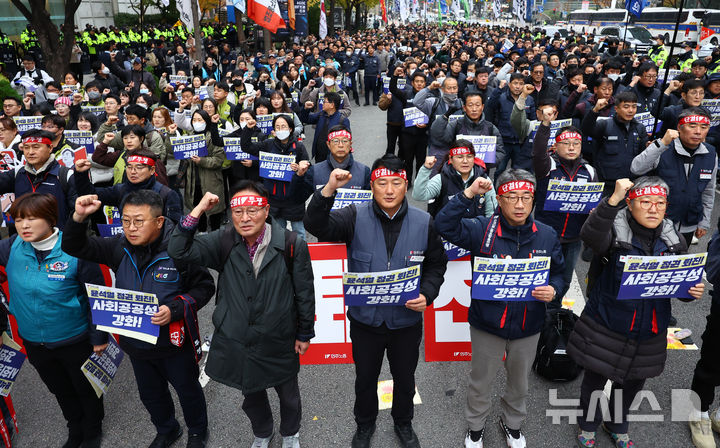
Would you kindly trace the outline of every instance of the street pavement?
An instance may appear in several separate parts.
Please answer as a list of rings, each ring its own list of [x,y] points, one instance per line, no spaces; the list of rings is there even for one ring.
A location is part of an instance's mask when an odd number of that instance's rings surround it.
[[[354,394],[354,365],[330,365],[302,366],[299,377],[303,408],[303,417],[300,440],[304,448],[349,447],[355,427],[352,413]],[[415,407],[414,427],[423,447],[462,447],[466,428],[463,413],[470,362],[424,362],[422,347],[416,376],[417,386],[422,403]],[[630,431],[637,447],[669,448],[674,447],[692,447],[687,423],[670,421],[671,390],[689,388],[695,364],[699,357],[699,351],[669,351],[664,374],[646,382],[646,389],[654,393],[661,410],[651,411],[651,403],[645,400],[639,409],[663,421],[631,424]],[[66,438],[66,431],[59,407],[30,364],[26,363],[12,392],[20,431],[13,441],[16,447],[60,447]],[[104,401],[105,411],[103,447],[146,447],[154,437],[155,431],[139,399],[130,362],[126,358],[120,367],[115,380]],[[530,447],[574,447],[577,428],[565,419],[555,425],[545,411],[572,406],[550,407],[549,390],[557,389],[556,396],[561,399],[579,398],[580,377],[571,383],[550,383],[531,372],[527,419],[522,429]],[[209,380],[205,388],[211,432],[209,447],[250,447],[253,438],[249,422],[241,409],[242,395],[236,390]],[[368,165],[386,151],[385,114],[376,107],[356,107],[353,102],[351,121],[356,159]],[[675,302],[674,314],[682,326],[693,330],[695,343],[699,344],[710,302],[708,294],[696,303]],[[500,401],[504,388],[504,372],[500,371],[494,387],[493,408],[486,427],[485,447],[505,447],[505,442],[498,426]],[[393,427],[389,409],[379,412],[373,447],[387,448],[399,446]],[[588,264],[580,260],[569,296],[579,308],[584,302],[582,295]],[[214,306],[213,301],[199,312],[202,336],[207,337],[212,333],[211,316]],[[270,446],[280,448],[279,417],[276,393],[269,392],[275,418],[275,438]],[[597,447],[613,447],[609,437],[599,432]],[[706,249],[709,238],[705,237],[690,250],[699,253]],[[379,380],[392,379],[386,361]],[[306,145],[309,150],[312,140],[312,130],[308,125]],[[182,413],[174,392],[177,418],[182,422]],[[184,446],[186,434],[174,446]]]

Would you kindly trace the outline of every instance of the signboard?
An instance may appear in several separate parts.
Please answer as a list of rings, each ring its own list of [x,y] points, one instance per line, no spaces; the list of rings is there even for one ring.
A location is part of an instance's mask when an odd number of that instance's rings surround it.
[[[107,347],[100,356],[93,352],[81,367],[81,370],[90,383],[99,398],[108,391],[123,358],[124,354],[113,337],[109,337]]]
[[[40,129],[43,116],[14,116],[13,119],[18,129],[18,131],[21,135],[25,132],[31,129]]]
[[[348,206],[354,204],[358,205],[372,200],[372,191],[368,190],[364,190],[343,188],[339,188],[335,197],[335,200],[332,207],[332,210],[340,209]]]
[[[8,397],[20,370],[25,360],[26,356],[22,351],[21,347],[14,341],[10,337],[7,333],[3,333],[2,338],[2,347],[0,347],[0,396]]]
[[[174,137],[170,137],[170,141],[172,146],[174,156],[176,160],[189,159],[194,156],[203,157],[207,156],[208,154],[206,139],[204,134],[195,134],[193,135]]]
[[[563,119],[551,121],[550,128],[550,136],[548,140],[548,149],[555,144],[555,138],[559,130],[572,125],[572,119]],[[540,125],[540,121],[534,120],[530,122],[530,139],[534,139],[536,132]]]
[[[260,165],[259,166],[259,177],[287,182],[291,182],[294,172],[290,167],[291,163],[295,163],[296,155],[285,155],[269,153],[260,151],[259,154]]]
[[[627,256],[621,257],[620,261],[625,263],[618,295],[618,300],[629,299],[682,298],[692,298],[687,291],[696,284],[702,282],[707,253],[692,254],[669,256]]]
[[[599,204],[602,198],[604,183],[600,182],[595,183],[585,182],[573,182],[562,180],[550,179],[543,209],[547,211],[570,213],[587,214]]]
[[[497,136],[487,136],[465,135],[458,135],[456,139],[464,139],[469,141],[472,143],[476,153],[475,157],[480,159],[487,163],[496,163],[496,152]]]
[[[159,333],[159,326],[151,323],[151,318],[158,310],[158,300],[155,295],[136,291],[108,287],[90,284],[86,284],[87,293],[90,303],[93,323],[97,326],[98,330],[134,338],[152,344],[156,343]]]
[[[345,305],[352,306],[383,305],[392,306],[402,305],[409,300],[418,298],[421,266],[416,265],[405,268],[390,271],[355,273],[343,273],[343,281]]]
[[[95,146],[95,142],[91,131],[75,130],[65,130],[64,133],[65,138],[70,142],[86,148],[87,154],[93,154]]]
[[[500,259],[475,257],[473,264],[473,282],[471,290],[471,298],[478,300],[503,301],[532,301],[536,300],[531,294],[536,287],[548,285],[550,261],[550,257],[536,257],[524,259]]]
[[[223,137],[224,145],[224,149],[226,156],[227,160],[231,161],[248,160],[258,160],[258,157],[250,154],[243,151],[241,145],[241,138]]]
[[[404,127],[411,127],[416,126],[422,124],[429,124],[429,117],[416,107],[411,107],[403,109],[404,121]]]

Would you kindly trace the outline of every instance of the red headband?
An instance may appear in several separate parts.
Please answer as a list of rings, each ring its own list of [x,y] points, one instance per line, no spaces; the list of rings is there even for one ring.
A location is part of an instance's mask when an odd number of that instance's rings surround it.
[[[377,169],[372,172],[371,177],[371,181],[375,181],[377,179],[381,177],[399,177],[407,181],[407,177],[406,170],[402,169],[396,172],[383,167]]]
[[[567,139],[577,139],[582,140],[582,136],[578,133],[573,131],[565,131],[556,137],[556,142],[560,142]]]
[[[463,155],[468,154],[472,154],[473,152],[467,147],[456,147],[450,149],[450,156]]]
[[[534,194],[535,190],[534,186],[531,182],[525,181],[511,181],[501,185],[498,189],[498,195],[502,195],[511,191],[524,190],[528,191]]]
[[[678,122],[678,126],[691,123],[710,124],[710,120],[707,117],[699,115],[691,115],[680,118]]]
[[[236,196],[231,199],[230,204],[231,208],[234,208],[244,206],[251,206],[264,207],[268,205],[267,200],[265,197],[254,195],[242,195],[240,196]]]
[[[155,162],[152,158],[148,157],[135,155],[132,155],[127,158],[127,163],[137,163],[146,165],[151,166],[155,166]]]
[[[23,143],[39,143],[44,144],[50,146],[52,146],[52,142],[50,139],[43,137],[27,137],[23,139]]]
[[[345,137],[351,140],[352,138],[351,133],[347,131],[343,130],[337,130],[339,131],[334,131],[329,133],[328,136],[328,141],[332,140],[334,138],[341,137]]]
[[[648,195],[656,195],[665,197],[667,196],[667,192],[665,188],[661,186],[649,186],[635,189],[630,191],[629,195],[629,199],[632,200],[638,197]]]

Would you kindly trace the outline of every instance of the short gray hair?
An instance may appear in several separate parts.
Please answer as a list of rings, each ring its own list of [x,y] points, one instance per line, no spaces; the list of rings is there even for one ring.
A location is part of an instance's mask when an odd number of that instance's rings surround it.
[[[496,191],[502,185],[508,182],[515,181],[527,181],[533,184],[536,189],[537,186],[536,179],[534,175],[526,170],[520,169],[507,169],[501,173],[496,182]]]

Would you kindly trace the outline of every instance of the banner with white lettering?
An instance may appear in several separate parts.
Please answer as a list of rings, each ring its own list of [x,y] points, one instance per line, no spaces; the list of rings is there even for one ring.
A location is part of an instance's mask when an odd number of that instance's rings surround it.
[[[383,87],[383,93],[387,94],[391,92],[389,90],[391,79],[391,77],[385,76],[382,77]],[[397,90],[401,90],[405,89],[407,82],[408,81],[404,78],[398,78],[397,85]]]
[[[32,129],[40,129],[43,116],[14,116],[13,119],[18,129],[18,131],[21,135],[25,132]]]
[[[474,257],[473,282],[471,292],[471,298],[479,300],[502,301],[532,301],[536,300],[531,294],[536,287],[548,285],[550,261],[550,257],[536,257],[525,259],[503,259]]]
[[[101,237],[108,238],[124,233],[122,225],[118,220],[118,224],[97,224],[98,230]]]
[[[548,140],[548,148],[555,144],[555,138],[559,130],[565,127],[572,125],[572,119],[563,119],[551,121],[550,128],[550,136]],[[534,120],[530,122],[530,134],[529,138],[534,139],[536,132],[540,125],[540,121]]]
[[[573,182],[555,179],[550,179],[543,209],[549,211],[568,213],[588,214],[601,202],[604,183],[600,182],[595,183],[591,182]]]
[[[364,190],[343,188],[338,188],[332,208],[332,210],[340,209],[348,206],[354,204],[358,205],[373,200],[372,191],[368,190]]]
[[[250,160],[258,160],[258,157],[250,154],[243,151],[241,145],[241,138],[223,137],[224,145],[224,149],[226,156],[227,160],[233,161]]]
[[[404,127],[411,127],[416,126],[422,124],[429,124],[429,117],[416,107],[403,108],[404,122]]]
[[[104,106],[102,106],[83,105],[80,109],[84,112],[89,112],[97,116],[100,116],[103,112],[104,114],[105,110]]]
[[[64,133],[65,138],[70,142],[85,147],[88,155],[93,154],[95,147],[95,142],[93,136],[92,131],[78,130],[65,130]]]
[[[455,245],[449,242],[442,238],[443,244],[448,261],[453,261],[462,258],[467,257],[470,253],[470,251]]]
[[[113,337],[109,337],[107,347],[100,356],[93,352],[81,367],[81,370],[90,383],[99,398],[105,393],[107,393],[119,367],[125,355]]]
[[[290,182],[295,172],[290,167],[291,163],[295,163],[296,155],[287,155],[275,154],[261,151],[259,154],[260,165],[259,166],[259,173],[260,177],[279,181]]]
[[[300,359],[301,364],[337,364],[352,363],[352,345],[350,337],[349,321],[346,315],[346,307],[344,303],[343,286],[342,280],[343,274],[347,269],[347,252],[345,243],[309,243],[308,246],[313,270],[315,297],[315,335],[307,352]]]
[[[349,306],[384,305],[403,305],[409,300],[416,299],[419,295],[420,265],[416,265],[405,268],[389,271],[358,273],[343,273],[343,281],[345,300],[345,304]]]
[[[635,119],[642,124],[646,129],[646,131],[650,136],[653,132],[653,125],[655,125],[655,117],[649,112],[643,112],[635,115]],[[656,125],[655,130],[659,131],[662,126],[662,120],[658,120]]]
[[[189,79],[187,76],[179,75],[169,75],[168,78],[169,82],[168,82],[173,88],[177,88],[178,85],[182,85],[187,86],[189,83]]]
[[[692,298],[687,291],[696,284],[702,282],[707,253],[692,254],[669,256],[627,256],[621,257],[620,261],[625,263],[619,293],[617,299]]]
[[[159,326],[150,322],[151,318],[158,310],[158,299],[154,294],[90,284],[86,284],[87,293],[90,303],[93,323],[97,326],[98,330],[121,335],[150,343],[155,344],[159,335]]]
[[[489,136],[467,135],[459,134],[456,139],[464,139],[471,142],[475,151],[475,157],[480,159],[487,163],[496,163],[496,154],[497,136]]]
[[[684,71],[677,69],[669,69],[668,72],[667,80],[664,81],[668,83],[673,80]],[[664,70],[659,70],[658,75],[658,80],[657,78],[658,86],[662,84],[664,80],[666,71]]]
[[[712,120],[711,121],[711,127],[715,127],[720,125],[720,99],[704,99],[700,105],[704,107],[711,113]]]
[[[266,135],[270,135],[272,130],[273,115],[269,114],[265,115],[257,115],[256,119],[257,127]]]
[[[171,144],[175,159],[179,160],[184,159],[189,159],[193,156],[204,157],[208,155],[208,149],[205,134],[195,134],[193,135],[174,137],[170,137]]]
[[[197,91],[198,97],[201,101],[210,97],[207,86],[201,86],[201,87],[197,89]]]
[[[2,338],[2,347],[0,347],[0,396],[8,397],[10,393],[19,372],[27,356],[21,351],[21,347],[14,341],[10,337],[7,333],[3,333]]]

